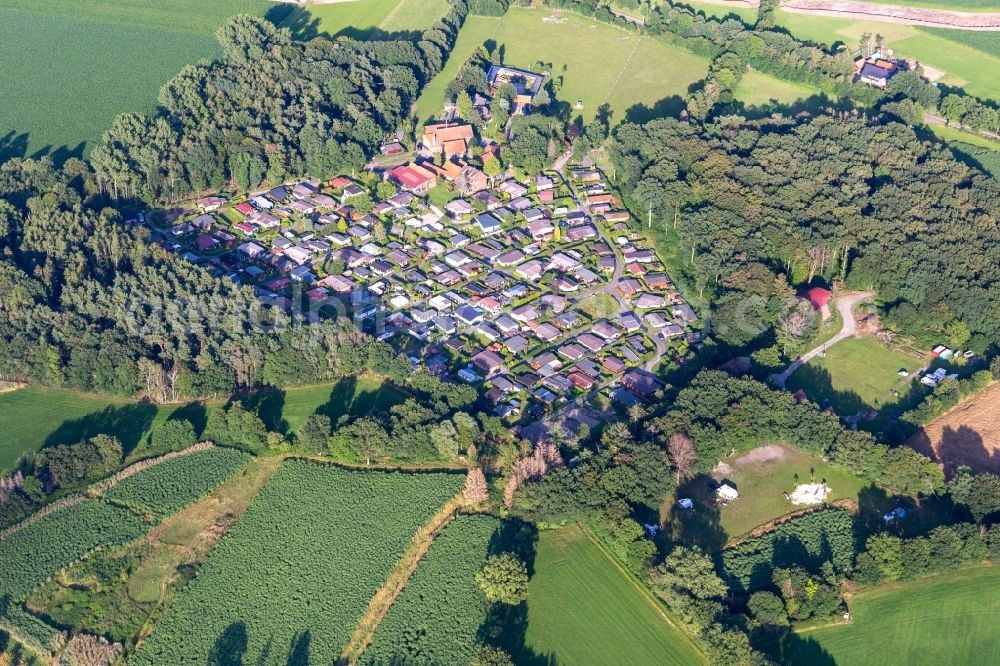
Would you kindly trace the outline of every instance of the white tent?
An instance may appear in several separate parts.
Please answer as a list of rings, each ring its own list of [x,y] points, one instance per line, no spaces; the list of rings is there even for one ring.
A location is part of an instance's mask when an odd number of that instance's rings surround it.
[[[731,501],[737,499],[739,495],[737,490],[732,486],[726,483],[722,483],[716,491],[718,497],[725,501]]]

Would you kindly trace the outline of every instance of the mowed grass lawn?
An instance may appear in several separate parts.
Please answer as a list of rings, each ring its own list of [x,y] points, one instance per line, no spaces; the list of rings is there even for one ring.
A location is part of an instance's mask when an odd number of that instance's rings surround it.
[[[170,418],[187,418],[195,424],[196,430],[204,427],[208,410],[217,409],[223,401],[163,406],[117,397],[34,387],[0,394],[0,473],[9,469],[23,453],[58,444],[71,444],[100,433],[112,434],[121,440],[126,451],[133,459],[141,456],[149,435]],[[310,415],[317,412],[327,415],[334,423],[343,415],[358,416],[382,410],[403,402],[406,397],[400,390],[373,377],[363,376],[315,386],[263,392],[242,399],[246,407],[256,412],[270,429],[294,434]]]
[[[283,22],[298,38],[309,39],[321,34],[329,36],[346,35],[361,39],[367,38],[376,33],[421,32],[446,15],[451,6],[445,0],[347,0],[328,4],[320,4],[294,9]]]
[[[818,89],[808,85],[794,82],[785,81],[756,70],[750,70],[742,78],[734,91],[736,100],[740,101],[749,106],[763,106],[771,104],[791,104],[800,99],[804,99],[821,93]]]
[[[995,45],[996,33],[987,32],[981,37],[968,37],[968,31],[955,31],[955,36],[945,36],[952,31],[925,29],[921,27],[875,21],[797,14],[778,10],[775,22],[794,36],[827,45],[844,44],[853,50],[864,33],[883,35],[888,46],[901,56],[914,58],[923,64],[945,72],[941,82],[949,85],[962,87],[970,94],[1000,101],[1000,56]]]
[[[569,664],[628,664],[632,666],[678,664],[688,665],[704,663],[704,659],[695,649],[688,638],[670,625],[655,604],[576,524],[559,530],[543,531],[539,536],[533,574],[529,584],[524,645],[507,645],[514,662],[520,664],[548,663]],[[508,630],[505,640],[517,643]]]
[[[853,621],[848,625],[819,629],[786,639],[782,647],[781,664],[836,664],[840,666],[867,666],[905,664],[945,664],[956,666],[994,663],[1000,651],[1000,633],[995,630],[995,619],[1000,613],[1000,566],[971,568],[903,584],[882,587],[857,594],[848,602]]]
[[[891,390],[904,379],[897,374],[900,369],[906,369],[911,374],[921,366],[921,360],[888,348],[874,338],[846,338],[830,348],[824,357],[818,357],[801,367],[788,379],[787,388],[793,391],[804,390],[808,398],[824,407],[831,404],[838,415],[848,416],[895,401]],[[910,387],[907,382],[903,390]]]
[[[0,0],[0,157],[52,155],[58,159],[87,153],[117,115],[129,111],[147,112],[154,109],[160,87],[186,64],[214,57],[221,51],[213,34],[229,17],[240,12],[282,17],[290,8],[263,0],[127,0]]]
[[[113,434],[121,440],[127,449],[133,448],[156,427],[166,421],[175,408],[171,407],[158,407],[152,404],[107,396],[33,387],[0,394],[0,473],[9,469],[23,453],[56,444],[71,444],[98,433]]]
[[[489,38],[502,47],[504,64],[529,69],[539,68],[551,73],[557,82],[557,98],[573,106],[572,117],[582,116],[585,122],[595,117],[598,107],[607,101],[613,109],[612,125],[624,120],[629,109],[633,109],[633,119],[642,120],[652,116],[654,105],[669,97],[672,101],[662,108],[667,113],[678,113],[683,107],[682,99],[690,85],[703,78],[707,71],[707,60],[682,49],[569,13],[562,14],[562,23],[551,23],[543,21],[552,11],[512,7],[501,20],[470,17],[463,29],[444,71],[432,81],[419,102],[419,116],[421,120],[440,114],[444,103],[444,89],[476,48]],[[583,102],[583,109],[575,109],[577,102]]]
[[[709,521],[701,514],[718,512],[718,524],[724,533],[718,535],[696,534],[701,543],[717,543],[745,535],[753,529],[785,515],[809,507],[796,505],[784,498],[784,493],[792,493],[797,485],[826,482],[830,492],[828,501],[847,499],[857,500],[861,490],[868,485],[865,481],[816,457],[784,445],[772,445],[727,462],[730,469],[712,474],[716,481],[728,480],[737,486],[740,497],[726,506],[714,507],[714,494],[705,477],[699,477],[681,487],[680,491],[668,498],[661,509],[661,524],[669,531],[701,530],[705,525],[715,525],[714,515]],[[696,504],[692,510],[677,509],[676,500],[682,497],[692,498]],[[679,525],[671,525],[671,521],[678,521]]]

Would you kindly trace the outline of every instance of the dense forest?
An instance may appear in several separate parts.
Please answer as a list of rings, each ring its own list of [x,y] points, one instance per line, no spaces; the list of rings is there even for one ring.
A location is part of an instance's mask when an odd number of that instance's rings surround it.
[[[460,0],[443,19],[424,32],[416,43],[401,40],[367,41],[315,39],[304,44],[264,19],[241,14],[217,32],[224,53],[218,61],[186,67],[161,89],[158,110],[150,117],[132,113],[119,116],[91,157],[100,185],[116,198],[175,200],[196,192],[223,189],[230,181],[248,189],[263,182],[280,183],[291,175],[324,178],[361,168],[383,137],[405,121],[422,85],[442,68],[469,8]]]
[[[622,188],[638,210],[651,209],[679,239],[686,266],[700,292],[715,302],[716,332],[721,341],[740,348],[770,345],[772,328],[785,313],[780,304],[793,284],[838,280],[857,288],[875,287],[888,308],[888,318],[909,328],[941,333],[958,325],[969,329],[974,347],[984,351],[1000,341],[998,286],[1000,260],[1000,183],[957,161],[941,143],[921,140],[911,128],[892,120],[852,113],[754,121],[727,116],[701,126],[668,118],[617,127],[612,146]]]

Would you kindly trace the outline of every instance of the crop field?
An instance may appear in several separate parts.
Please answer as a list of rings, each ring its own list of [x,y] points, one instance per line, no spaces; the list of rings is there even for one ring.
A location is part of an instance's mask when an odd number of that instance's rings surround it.
[[[362,613],[417,531],[463,486],[464,475],[355,472],[294,459],[284,463],[258,494],[242,518],[221,541],[196,578],[178,598],[132,659],[133,664],[203,664],[211,654],[241,654],[248,663],[332,663],[339,657]]]
[[[899,55],[916,59],[923,64],[944,72],[941,83],[964,88],[969,94],[996,100],[1000,99],[1000,78],[995,75],[1000,69],[1000,56],[997,52],[996,32],[983,32],[981,37],[970,37],[971,31],[956,31],[874,21],[866,21],[777,11],[776,17],[777,24],[796,37],[831,46],[843,44],[855,50],[863,33],[882,34],[887,45]]]
[[[362,656],[361,664],[385,664],[404,655],[418,654],[429,663],[460,666],[467,664],[479,645],[478,632],[486,620],[489,605],[474,578],[490,552],[491,542],[502,525],[498,519],[481,515],[459,516],[435,539],[429,551],[420,561],[414,573],[376,631],[372,643]],[[413,631],[419,626],[419,634]]]
[[[612,125],[629,118],[642,121],[659,112],[677,112],[683,108],[682,99],[690,85],[703,77],[707,71],[707,60],[676,47],[568,13],[564,14],[561,23],[543,22],[549,12],[513,6],[501,20],[470,17],[463,28],[447,66],[430,84],[419,101],[419,117],[423,119],[439,114],[444,104],[444,89],[475,49],[489,38],[504,48],[504,62],[512,66],[550,71],[558,84],[557,98],[573,106],[572,116],[581,115],[586,122],[595,117],[598,107],[607,102],[613,109]]]
[[[29,525],[0,541],[0,562],[4,562],[4,574],[0,579],[0,599],[7,595],[14,600],[23,599],[37,586],[97,546],[106,545],[122,545],[142,535],[149,526],[131,512],[98,500],[89,499],[57,511]],[[17,572],[12,577],[8,572]]]
[[[175,513],[217,486],[250,460],[249,454],[232,449],[222,448],[211,448],[167,460],[119,482],[103,495],[107,499],[123,503],[137,510],[160,516]]]
[[[730,579],[730,586],[739,589],[751,590],[761,589],[771,584],[773,569],[799,565],[809,570],[816,571],[819,565],[829,559],[839,571],[850,565],[854,556],[854,531],[852,515],[848,511],[839,509],[828,509],[795,518],[776,527],[766,534],[746,541],[722,553],[722,573]]]
[[[697,652],[683,632],[670,624],[657,605],[577,525],[541,532],[528,593],[526,624],[523,636],[510,636],[512,627],[505,634],[506,647],[517,664],[547,663],[576,664],[685,665],[704,663],[703,657]]]
[[[848,601],[853,621],[848,625],[823,628],[791,636],[781,647],[780,662],[786,664],[837,664],[841,666],[867,666],[895,664],[948,664],[952,666],[972,666],[992,661],[991,655],[1000,654],[1000,633],[995,631],[993,619],[1000,613],[1000,566],[969,568],[908,583],[888,585],[860,592]]]
[[[282,17],[289,8],[262,0],[130,0],[127,4],[110,0],[0,0],[0,90],[4,90],[0,111],[0,161],[12,156],[51,155],[58,159],[86,154],[118,114],[128,111],[150,111],[155,105],[159,88],[183,66],[216,56],[220,51],[213,32],[231,16],[241,12]]]
[[[416,36],[448,13],[450,6],[446,0],[349,0],[341,2],[315,5],[306,8],[295,8],[281,24],[290,28],[297,38],[310,39],[322,34],[333,37],[342,35],[360,39],[387,36]]]
[[[925,27],[921,26],[917,29],[921,32],[962,44],[1000,59],[1000,39],[996,32],[986,31],[955,30],[951,29]],[[996,10],[1000,12],[1000,2],[996,2]]]
[[[873,338],[848,338],[831,347],[824,357],[818,357],[798,369],[787,381],[787,387],[794,392],[802,388],[811,400],[823,406],[832,405],[838,415],[847,416],[878,407],[888,401],[894,401],[893,388],[906,380],[897,374],[900,368],[912,373],[921,366],[921,361],[911,356],[892,350]],[[912,386],[912,379],[900,391],[901,395]]]

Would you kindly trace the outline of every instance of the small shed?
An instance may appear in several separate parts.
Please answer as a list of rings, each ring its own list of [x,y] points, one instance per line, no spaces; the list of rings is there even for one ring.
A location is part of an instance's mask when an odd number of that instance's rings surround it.
[[[692,499],[688,498],[682,498],[678,500],[678,506],[682,509],[688,510],[692,509],[694,505]]]

